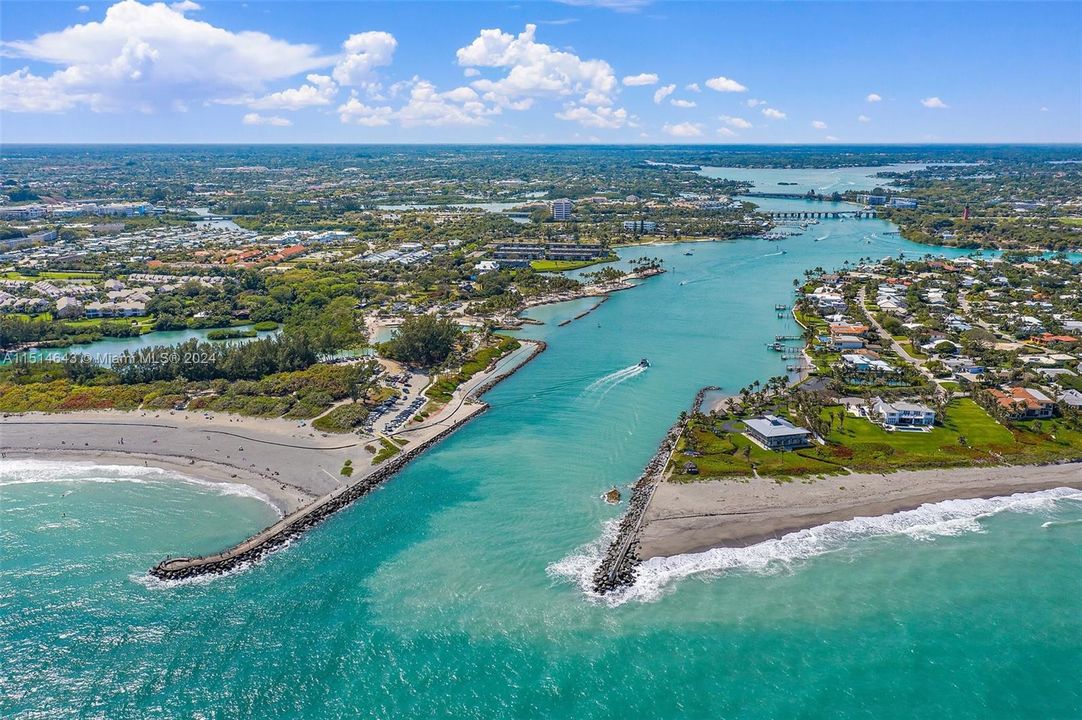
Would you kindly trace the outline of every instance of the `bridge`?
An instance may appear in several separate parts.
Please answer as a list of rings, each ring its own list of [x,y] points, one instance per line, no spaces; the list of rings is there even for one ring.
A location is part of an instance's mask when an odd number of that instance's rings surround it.
[[[763,214],[765,214],[774,219],[783,219],[796,220],[830,218],[835,219],[843,218],[866,219],[878,217],[874,210],[853,210],[850,211],[759,211]]]

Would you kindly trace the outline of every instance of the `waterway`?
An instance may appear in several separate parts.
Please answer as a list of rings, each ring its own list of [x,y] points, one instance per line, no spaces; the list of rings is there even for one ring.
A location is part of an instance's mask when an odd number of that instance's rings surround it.
[[[69,355],[89,355],[97,364],[107,365],[126,351],[133,352],[153,347],[167,345],[175,345],[191,340],[206,341],[210,329],[187,329],[172,331],[156,331],[132,337],[120,338],[106,337],[90,343],[58,347],[36,348],[18,354],[34,361],[46,359],[51,360],[61,359]],[[242,338],[210,342],[233,343],[242,343],[276,334],[277,330],[258,332],[255,338]],[[234,329],[243,330],[249,329],[243,326]]]
[[[782,193],[805,193],[812,189],[818,194],[843,193],[848,190],[870,190],[875,187],[889,187],[892,180],[888,178],[877,178],[876,174],[882,172],[896,172],[901,173],[925,169],[928,165],[912,163],[879,166],[849,167],[828,169],[734,168],[705,166],[698,172],[707,177],[751,182],[753,192]]]
[[[881,220],[824,221],[785,241],[752,239],[625,248],[621,262],[644,255],[662,258],[670,272],[618,293],[583,319],[558,326],[596,303],[593,298],[533,309],[529,315],[546,323],[521,332],[547,341],[548,351],[485,396],[491,408],[380,489],[261,564],[233,576],[172,587],[149,581],[144,571],[166,554],[197,552],[262,527],[271,511],[256,498],[229,496],[192,484],[161,485],[133,470],[39,467],[0,460],[0,716],[16,718],[380,718],[407,717],[518,718],[705,717],[960,718],[1078,717],[1082,696],[1073,671],[1082,662],[1081,499],[1047,493],[1006,503],[958,502],[714,556],[681,556],[641,579],[632,591],[606,602],[583,591],[620,508],[602,502],[603,491],[632,482],[671,422],[704,384],[731,389],[783,372],[783,362],[763,344],[795,328],[773,309],[792,298],[792,281],[806,269],[839,267],[868,256],[954,252],[907,243]]]

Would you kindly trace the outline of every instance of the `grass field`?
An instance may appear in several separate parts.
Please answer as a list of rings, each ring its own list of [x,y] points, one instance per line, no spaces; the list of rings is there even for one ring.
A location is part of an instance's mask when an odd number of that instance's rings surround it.
[[[551,260],[535,260],[530,263],[530,267],[534,270],[540,272],[560,272],[578,269],[597,264],[605,263],[614,261],[619,258],[615,255],[611,255],[593,260],[575,261]]]
[[[96,279],[101,277],[101,273],[95,272],[83,272],[43,271],[36,275],[25,275],[15,271],[8,271],[0,275],[3,279],[24,280],[35,281],[53,279],[59,280],[82,279]]]
[[[698,457],[686,455],[690,443],[682,437],[674,457],[674,479],[688,481],[708,477],[747,477],[755,471],[764,476],[779,477],[837,473],[846,468],[859,472],[891,472],[901,470],[981,465],[1034,464],[1082,457],[1082,431],[1069,427],[1061,420],[1032,421],[1009,428],[999,423],[971,399],[963,397],[950,403],[943,423],[929,432],[889,432],[863,418],[846,415],[844,421],[838,420],[845,410],[838,406],[824,408],[822,417],[833,421],[827,444],[791,452],[772,452],[764,450],[737,433],[715,433],[709,424],[693,423],[690,427],[694,448],[703,454]],[[698,476],[683,474],[683,466],[688,461],[694,462],[701,472]]]

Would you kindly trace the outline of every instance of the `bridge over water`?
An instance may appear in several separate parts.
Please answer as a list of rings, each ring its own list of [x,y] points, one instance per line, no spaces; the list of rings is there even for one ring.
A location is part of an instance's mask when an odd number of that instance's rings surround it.
[[[829,218],[836,219],[843,218],[868,219],[877,217],[875,210],[853,210],[851,211],[768,211],[763,213],[774,219],[791,219],[795,220]]]

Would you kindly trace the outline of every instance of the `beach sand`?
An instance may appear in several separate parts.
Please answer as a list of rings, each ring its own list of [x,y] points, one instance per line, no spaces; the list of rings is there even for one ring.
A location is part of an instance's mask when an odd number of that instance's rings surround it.
[[[857,474],[779,483],[764,478],[710,480],[688,483],[661,482],[654,494],[646,511],[639,552],[641,559],[700,552],[716,547],[743,547],[803,529],[858,517],[874,517],[917,508],[923,504],[955,499],[987,498],[1061,487],[1082,488],[1082,463],[1045,466],[1021,466],[910,471],[886,475]]]
[[[247,417],[217,413],[160,410],[123,412],[111,411],[12,414],[0,417],[0,454],[9,460],[22,458],[156,467],[202,481],[245,484],[266,496],[283,515],[287,515],[349,484],[355,483],[379,468],[370,464],[380,441],[368,435],[324,433],[314,429],[308,421]],[[393,434],[396,439],[408,441],[407,447],[415,447],[449,428],[461,424],[487,406],[471,397],[478,389],[527,362],[538,345],[524,340],[521,347],[504,357],[492,368],[477,374],[459,388],[450,401],[422,423],[411,423]],[[340,473],[347,459],[352,461],[354,472],[348,479]]]
[[[246,484],[265,495],[285,515],[338,487],[346,479],[339,474],[346,458],[363,467],[371,456],[364,448],[366,441],[355,435],[326,435],[294,421],[214,414],[209,417],[197,412],[159,411],[115,412],[103,411],[54,414],[31,413],[0,418],[0,451],[9,459],[28,457],[44,460],[63,460],[119,465],[148,465],[202,480]]]

